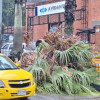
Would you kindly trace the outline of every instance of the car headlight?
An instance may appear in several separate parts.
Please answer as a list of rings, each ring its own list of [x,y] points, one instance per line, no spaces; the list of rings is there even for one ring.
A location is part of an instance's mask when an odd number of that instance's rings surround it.
[[[5,87],[4,83],[0,80],[0,88],[4,88]]]

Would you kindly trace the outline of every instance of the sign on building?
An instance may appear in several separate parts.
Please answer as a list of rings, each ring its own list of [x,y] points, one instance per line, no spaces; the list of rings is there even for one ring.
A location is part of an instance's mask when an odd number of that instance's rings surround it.
[[[65,1],[60,1],[62,2],[58,2],[44,5],[35,7],[35,16],[40,16],[52,14],[61,13],[65,11],[64,6],[65,8]]]

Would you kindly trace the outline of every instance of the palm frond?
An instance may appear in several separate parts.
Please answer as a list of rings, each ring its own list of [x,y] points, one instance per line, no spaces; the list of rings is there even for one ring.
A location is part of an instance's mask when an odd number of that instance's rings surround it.
[[[37,51],[39,58],[41,54],[41,51],[44,47],[49,48],[49,44],[44,41],[42,43],[41,42],[37,48]]]
[[[34,65],[36,65],[44,69],[44,70],[49,67],[49,66],[48,62],[43,59],[40,57],[39,57],[36,59],[35,60],[33,64]]]
[[[29,72],[32,70],[32,66],[30,66],[24,69],[27,70]]]
[[[87,92],[91,93],[92,95],[92,91],[88,88],[90,87],[90,82],[91,82],[89,77],[87,73],[84,72],[86,71],[83,72],[72,69],[69,70],[69,71],[71,74],[70,75],[66,73],[62,70],[61,70],[59,66],[55,66],[54,69],[53,73],[52,74],[52,83],[58,88],[60,89],[58,90],[64,91],[68,94],[70,95],[75,94],[81,93],[82,92],[86,92],[86,89],[89,90]]]
[[[96,68],[90,68],[86,70],[85,73],[89,76],[91,83],[95,82],[97,75]]]
[[[74,78],[73,77],[73,81],[76,81],[74,82],[79,83],[85,86],[90,86],[90,79],[88,75],[89,74],[87,74],[84,72],[79,71],[75,70],[73,71],[75,72],[71,73]]]
[[[55,66],[54,68],[54,72],[52,74],[52,82],[55,86],[61,90],[63,90],[63,89],[69,94],[71,94],[71,92],[70,92],[72,89],[71,85],[72,87],[72,77],[68,74],[67,74],[63,71],[61,70],[59,66]],[[56,69],[57,69],[57,70],[56,71]]]
[[[79,94],[84,93],[82,94],[94,95],[93,91],[92,93],[93,88],[91,91],[91,88],[78,83],[73,82],[73,88],[72,93],[75,94]]]
[[[45,91],[50,94],[59,94],[60,93],[59,89],[55,86],[53,85],[55,84],[49,83],[45,83],[43,84],[44,90]]]
[[[46,80],[46,69],[48,69],[48,65],[49,66],[47,62],[40,57],[39,57],[36,59],[35,60],[33,64],[34,65],[32,65],[26,69],[28,71],[34,75],[36,82],[36,83],[41,80],[42,77],[42,80]]]
[[[84,90],[82,92],[88,93],[90,95],[94,95],[96,94],[92,92],[89,88],[84,86],[85,85],[81,85],[81,89]]]
[[[36,65],[32,65],[31,68],[32,69],[28,72],[32,73],[35,79],[36,83],[39,81],[44,80],[45,82],[46,78],[46,74],[43,68],[40,67]]]
[[[56,55],[56,58],[60,58],[60,63],[65,63],[65,61],[67,66],[69,64],[67,63],[78,62],[86,62],[90,60],[90,54],[89,49],[90,51],[91,47],[83,43],[79,43],[77,44],[76,44],[72,46],[68,49],[64,51],[61,51],[57,50],[53,53]]]

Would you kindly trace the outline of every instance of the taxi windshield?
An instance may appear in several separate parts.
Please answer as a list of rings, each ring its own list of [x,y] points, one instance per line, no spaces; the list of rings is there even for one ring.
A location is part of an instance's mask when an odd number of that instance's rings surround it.
[[[20,69],[14,65],[8,58],[4,56],[0,56],[0,70],[9,70]]]

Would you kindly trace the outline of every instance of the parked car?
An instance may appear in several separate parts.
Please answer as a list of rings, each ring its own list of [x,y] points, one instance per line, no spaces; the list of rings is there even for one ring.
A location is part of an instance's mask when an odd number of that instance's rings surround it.
[[[4,99],[8,99],[6,100],[10,99],[21,98],[25,98],[31,96],[35,94],[36,85],[33,78],[34,78],[31,73],[28,72],[18,67],[18,64],[17,64],[10,60],[11,59],[6,56],[2,54],[0,54],[0,100]]]
[[[2,46],[1,49],[1,53],[7,55],[5,56],[10,56],[10,52],[11,52],[13,47],[13,43],[11,42],[12,43],[7,43]],[[29,50],[31,49],[27,48],[25,43],[22,43],[22,47],[24,52],[34,52],[35,48],[35,47],[34,45],[34,49]]]

